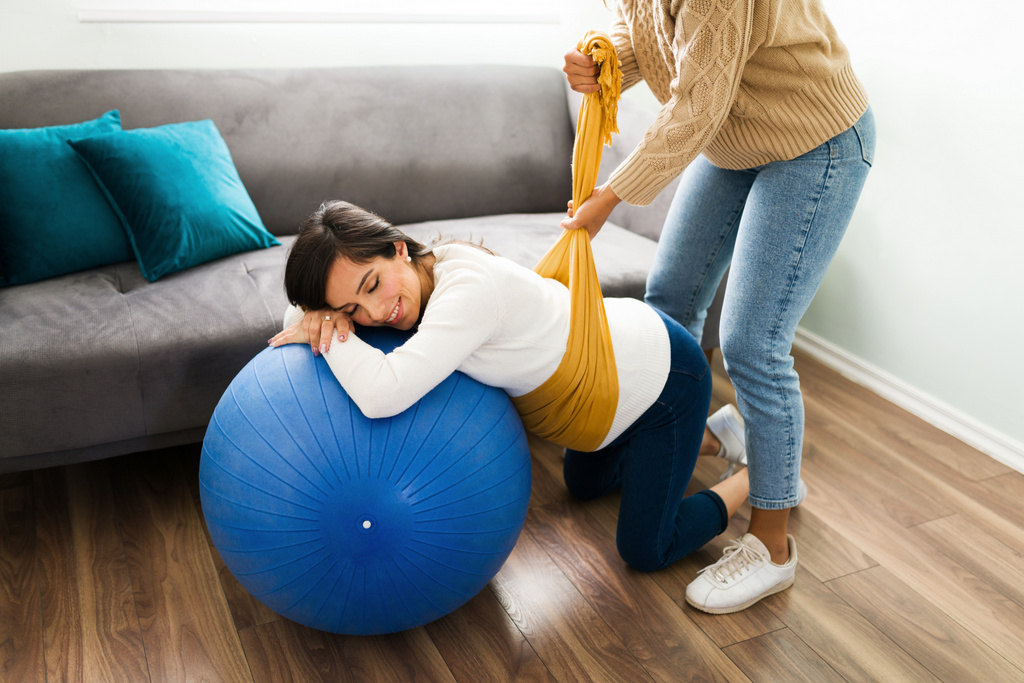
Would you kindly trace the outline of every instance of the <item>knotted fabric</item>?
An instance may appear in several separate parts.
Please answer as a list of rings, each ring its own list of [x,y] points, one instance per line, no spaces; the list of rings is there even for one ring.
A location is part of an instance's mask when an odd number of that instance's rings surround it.
[[[619,388],[613,348],[589,236],[585,229],[566,230],[533,270],[544,277],[556,279],[569,289],[571,305],[569,335],[565,355],[553,375],[538,388],[513,400],[527,430],[559,445],[581,451],[596,451],[610,431],[617,407]],[[605,33],[590,31],[577,47],[600,65],[599,92],[584,95],[580,108],[572,162],[573,188],[573,206],[576,211],[592,194],[595,187],[604,144],[610,144],[612,134],[617,132],[616,117],[622,77],[614,46]]]

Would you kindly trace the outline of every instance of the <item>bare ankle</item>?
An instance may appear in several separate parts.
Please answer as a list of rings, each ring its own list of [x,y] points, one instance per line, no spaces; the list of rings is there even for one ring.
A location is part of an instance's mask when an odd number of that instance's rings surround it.
[[[771,562],[778,565],[783,565],[789,560],[790,554],[788,540],[788,541],[780,545],[766,546],[771,556]]]
[[[714,455],[718,453],[721,448],[721,443],[706,426],[699,451],[699,455]]]
[[[751,521],[748,530],[764,544],[771,556],[771,561],[776,564],[784,564],[789,560],[790,552],[788,538],[788,527],[789,509],[777,510],[765,510],[754,508],[751,515]]]

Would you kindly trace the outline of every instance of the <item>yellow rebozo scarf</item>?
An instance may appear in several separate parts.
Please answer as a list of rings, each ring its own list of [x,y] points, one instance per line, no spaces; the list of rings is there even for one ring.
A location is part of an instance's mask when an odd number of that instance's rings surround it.
[[[595,451],[610,431],[617,407],[619,387],[612,343],[588,233],[582,229],[565,231],[533,270],[544,277],[556,279],[569,289],[571,302],[570,329],[565,355],[553,375],[538,388],[512,400],[527,430],[559,445],[581,451]],[[591,30],[577,46],[580,51],[591,56],[600,66],[600,92],[585,95],[581,104],[573,154],[573,206],[576,210],[593,194],[604,144],[611,144],[612,133],[617,133],[616,116],[622,78],[614,46],[606,34]]]

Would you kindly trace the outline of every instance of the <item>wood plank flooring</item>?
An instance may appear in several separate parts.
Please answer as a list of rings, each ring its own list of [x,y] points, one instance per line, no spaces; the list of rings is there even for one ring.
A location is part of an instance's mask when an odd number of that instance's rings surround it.
[[[412,631],[380,637],[339,637],[285,621],[249,595],[224,567],[205,529],[197,486],[199,445],[31,472],[0,475],[0,681],[243,681],[279,683],[285,681],[692,681],[1024,681],[1024,477],[923,422],[804,355],[796,356],[805,392],[807,433],[802,471],[810,496],[790,517],[800,556],[796,586],[736,615],[708,616],[685,605],[684,589],[699,569],[717,558],[726,542],[744,533],[750,506],[743,507],[724,535],[667,570],[646,575],[627,568],[614,550],[618,497],[583,503],[570,499],[561,480],[559,448],[532,438],[533,492],[525,530],[505,566],[482,592],[452,615]],[[715,483],[724,463],[702,457],[691,490]],[[715,368],[714,409],[734,397],[720,361]]]

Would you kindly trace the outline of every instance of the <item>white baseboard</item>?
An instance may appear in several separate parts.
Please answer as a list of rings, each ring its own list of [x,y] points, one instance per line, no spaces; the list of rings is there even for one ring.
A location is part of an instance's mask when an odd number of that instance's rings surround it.
[[[995,430],[976,419],[816,335],[801,327],[797,331],[794,346],[856,383],[861,385],[960,440],[1019,472],[1024,473],[1024,444]]]

